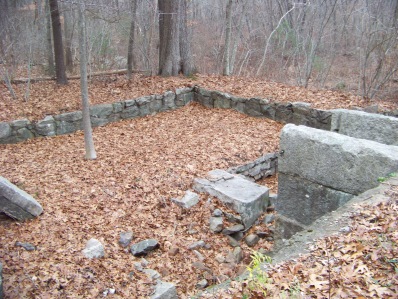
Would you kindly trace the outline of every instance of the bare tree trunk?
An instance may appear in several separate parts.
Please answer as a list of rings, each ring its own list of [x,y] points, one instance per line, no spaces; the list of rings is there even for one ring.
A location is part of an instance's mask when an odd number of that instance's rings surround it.
[[[131,79],[133,66],[133,56],[134,38],[136,17],[137,5],[137,0],[131,0],[132,13],[132,17],[130,29],[129,41],[128,46],[127,65],[127,74],[129,79]]]
[[[191,40],[192,36],[188,29],[187,10],[187,0],[180,0],[180,10],[179,8],[180,16],[180,36],[179,36],[181,64],[181,72],[186,76],[191,75],[194,69],[192,61]]]
[[[87,72],[87,59],[86,36],[85,13],[85,7],[84,2],[79,4],[79,48],[80,60],[81,86],[82,106],[83,122],[84,136],[86,155],[85,154],[86,159],[96,159],[96,152],[94,146],[90,116],[89,105],[88,93]]]
[[[47,55],[48,71],[48,75],[53,76],[54,76],[55,72],[54,57],[52,42],[52,38],[51,17],[49,4],[49,0],[45,0],[46,22],[46,31],[47,39],[46,37],[47,45]]]
[[[158,3],[160,12],[159,21],[159,35],[160,39],[159,50],[159,74],[163,76],[174,76],[178,75],[180,62],[179,31],[178,13],[179,9],[178,1],[168,0],[159,0]]]
[[[51,15],[54,46],[56,73],[57,83],[64,85],[68,84],[65,67],[63,49],[62,33],[61,26],[60,17],[57,0],[49,0]]]
[[[65,40],[65,61],[66,67],[69,72],[73,72],[73,66],[72,47],[72,43],[74,30],[75,22],[75,17],[73,12],[74,11],[70,9],[69,11],[65,10],[64,14],[64,18]]]
[[[230,63],[231,43],[231,36],[232,30],[231,32],[232,20],[232,4],[233,0],[228,0],[226,10],[226,18],[225,39],[224,52],[223,71],[223,75],[225,76],[229,76],[230,74]]]

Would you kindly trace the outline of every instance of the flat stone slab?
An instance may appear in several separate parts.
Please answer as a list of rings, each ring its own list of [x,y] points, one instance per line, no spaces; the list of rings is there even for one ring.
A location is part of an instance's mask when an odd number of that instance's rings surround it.
[[[398,146],[387,145],[368,140],[355,138],[332,132],[315,129],[303,126],[296,126],[288,123],[282,130],[280,141],[280,148],[282,153],[278,160],[278,172],[298,176],[318,184],[337,190],[356,195],[361,193],[378,185],[378,178],[383,177],[398,170]]]
[[[13,184],[6,179],[0,176],[0,211],[2,211],[9,216],[17,220],[22,221],[34,218],[38,216],[42,213],[43,209],[39,203],[30,195]]]
[[[179,199],[177,198],[172,198],[171,200],[177,204],[179,206],[183,208],[188,209],[196,205],[199,201],[199,195],[194,192],[187,190],[183,198]]]
[[[370,140],[389,145],[398,145],[398,118],[386,116],[378,114],[367,113],[362,111],[349,110],[343,109],[332,110],[332,116],[331,131],[337,132],[352,137]]]
[[[175,285],[171,283],[167,282],[159,281],[158,282],[155,287],[155,293],[149,298],[154,299],[178,299],[177,291]]]
[[[265,187],[247,180],[239,176],[231,174],[222,170],[213,170],[208,173],[208,179],[195,179],[193,188],[198,192],[205,192],[215,197],[239,214],[242,218],[243,223],[246,229],[251,226],[263,212],[268,203],[269,197],[269,189]]]

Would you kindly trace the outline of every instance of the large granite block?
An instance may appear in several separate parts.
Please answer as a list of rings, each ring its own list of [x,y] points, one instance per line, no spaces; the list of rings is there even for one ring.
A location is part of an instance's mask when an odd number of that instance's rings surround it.
[[[9,216],[15,219],[22,221],[27,219],[31,219],[41,214],[43,210],[41,206],[33,197],[10,182],[4,178],[0,176],[0,210]]]
[[[280,149],[283,153],[278,160],[278,172],[292,175],[296,175],[318,184],[337,190],[356,195],[374,187],[378,185],[378,178],[389,174],[398,170],[398,146],[386,145],[372,141],[350,137],[332,132],[315,129],[307,127],[288,124],[282,130],[280,141]]]
[[[275,203],[276,210],[281,214],[297,221],[302,224],[307,225],[311,224],[312,222],[325,214],[335,210],[350,200],[355,195],[332,189],[310,181],[300,177],[282,173],[278,173],[278,197]]]
[[[331,131],[346,135],[353,137],[370,140],[389,145],[398,145],[398,118],[376,114],[368,113],[361,111],[357,111],[341,109],[332,110],[332,120]]]

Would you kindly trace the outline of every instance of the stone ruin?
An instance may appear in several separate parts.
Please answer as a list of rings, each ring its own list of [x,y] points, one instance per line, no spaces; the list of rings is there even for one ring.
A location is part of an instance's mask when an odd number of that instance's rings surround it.
[[[389,112],[390,116],[365,112],[340,109],[326,111],[312,108],[308,103],[278,103],[256,98],[245,99],[216,91],[209,91],[198,87],[178,89],[174,92],[169,91],[161,95],[155,95],[109,104],[91,106],[90,113],[93,126],[100,126],[117,120],[136,118],[182,107],[193,101],[210,108],[233,109],[254,117],[263,117],[287,124],[281,132],[279,153],[271,153],[245,165],[225,170],[212,170],[206,179],[197,178],[192,187],[198,192],[204,192],[216,197],[240,215],[243,223],[243,230],[247,230],[265,210],[271,201],[268,188],[258,185],[252,181],[275,174],[278,170],[278,194],[271,197],[278,213],[277,228],[280,238],[289,238],[298,231],[304,229],[318,218],[340,207],[356,196],[378,185],[378,179],[398,170],[398,111]],[[10,122],[0,122],[0,144],[19,142],[31,138],[72,133],[82,128],[82,113],[78,111],[49,117],[34,123],[27,120],[18,120]],[[43,208],[31,196],[0,176],[0,210],[18,220],[30,219],[41,214]],[[185,199],[173,201],[182,206],[195,204],[197,197],[192,192],[187,194]]]

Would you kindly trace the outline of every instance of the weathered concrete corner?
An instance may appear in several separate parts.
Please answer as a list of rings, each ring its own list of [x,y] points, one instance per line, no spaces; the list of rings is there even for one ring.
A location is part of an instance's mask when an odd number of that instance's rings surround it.
[[[34,218],[41,214],[43,210],[40,204],[30,195],[17,187],[4,178],[0,176],[0,210],[9,216],[20,221]]]
[[[244,226],[247,228],[251,226],[263,212],[268,203],[269,197],[269,189],[263,186],[254,183],[236,175],[234,175],[222,170],[213,170],[208,173],[208,179],[194,179],[194,189],[199,192],[205,192],[219,199],[228,206],[241,215]]]

